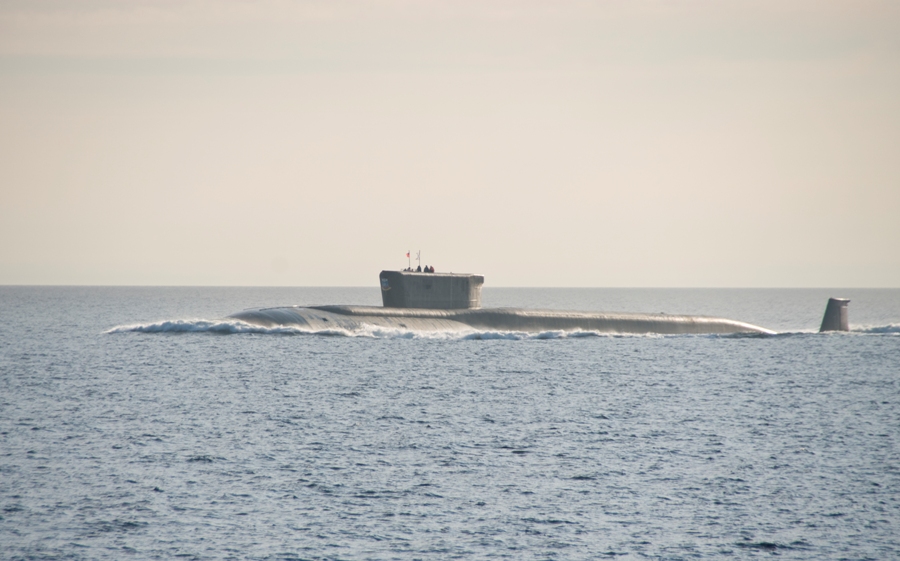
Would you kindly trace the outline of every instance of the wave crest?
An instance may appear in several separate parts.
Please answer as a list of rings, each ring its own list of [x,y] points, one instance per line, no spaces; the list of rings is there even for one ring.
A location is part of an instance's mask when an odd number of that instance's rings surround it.
[[[354,329],[335,328],[324,330],[313,330],[290,326],[279,326],[265,327],[233,319],[212,320],[202,319],[179,319],[147,323],[122,325],[106,330],[106,334],[135,333],[168,333],[172,334],[189,333],[238,334],[312,335],[327,336],[364,337],[382,339],[442,339],[465,340],[527,340],[583,338],[588,337],[662,337],[655,334],[645,334],[641,335],[600,333],[595,331],[547,331],[535,333],[516,331],[500,331],[471,329],[438,331],[419,331],[392,328],[363,324]]]
[[[115,327],[107,331],[108,334],[133,332],[146,333],[206,333],[229,334],[251,333],[272,334],[300,334],[302,330],[288,326],[264,327],[237,320],[178,319],[180,320],[167,320],[153,323],[124,325]]]
[[[141,333],[189,333],[244,334],[307,335],[379,338],[380,339],[443,339],[466,340],[533,340],[566,339],[592,337],[629,337],[656,338],[669,336],[657,334],[618,334],[593,331],[546,331],[537,333],[516,331],[479,330],[475,329],[439,331],[418,331],[363,324],[353,329],[334,328],[322,330],[314,330],[285,325],[265,327],[234,319],[209,320],[205,319],[179,319],[147,323],[116,326],[105,332],[109,334],[136,332]],[[900,335],[900,324],[889,324],[882,326],[854,326],[849,333],[862,334],[891,334]],[[817,334],[817,330],[781,332],[776,336],[805,335]],[[760,334],[735,334],[723,335],[710,334],[699,336],[716,337],[758,337]],[[675,335],[694,337],[698,335]]]
[[[851,332],[871,334],[900,334],[900,324],[892,324],[894,323],[881,326],[859,326],[851,328]]]

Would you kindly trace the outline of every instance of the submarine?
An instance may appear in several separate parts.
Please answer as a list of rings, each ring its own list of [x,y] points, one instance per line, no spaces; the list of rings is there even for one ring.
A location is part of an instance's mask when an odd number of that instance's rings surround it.
[[[384,270],[379,275],[383,306],[330,305],[305,307],[291,306],[244,310],[227,317],[266,328],[286,326],[312,331],[335,330],[356,330],[366,326],[415,331],[451,331],[484,330],[516,332],[583,331],[605,334],[748,334],[775,335],[775,331],[740,321],[709,316],[548,310],[517,308],[481,308],[481,295],[485,276],[474,274],[442,273]],[[848,331],[847,299],[830,298],[820,331]]]

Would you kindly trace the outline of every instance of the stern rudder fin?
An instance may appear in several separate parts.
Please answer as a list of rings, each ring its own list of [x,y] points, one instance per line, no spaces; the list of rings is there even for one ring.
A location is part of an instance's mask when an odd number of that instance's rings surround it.
[[[834,331],[849,331],[848,306],[850,300],[845,298],[829,298],[825,313],[820,328],[819,332]]]

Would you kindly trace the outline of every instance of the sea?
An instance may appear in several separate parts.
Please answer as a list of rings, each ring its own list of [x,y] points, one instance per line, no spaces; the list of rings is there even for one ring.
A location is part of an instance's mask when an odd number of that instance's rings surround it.
[[[484,306],[702,314],[742,320],[780,332],[764,336],[611,336],[594,333],[416,332],[369,329],[318,332],[249,326],[226,318],[242,309],[285,305],[380,304],[379,288],[103,287],[1,286],[0,291],[0,559],[142,559],[379,560],[452,559],[575,560],[598,559],[815,559],[880,560],[900,558],[900,289],[622,289],[484,288]],[[850,333],[817,333],[829,296],[850,298]]]

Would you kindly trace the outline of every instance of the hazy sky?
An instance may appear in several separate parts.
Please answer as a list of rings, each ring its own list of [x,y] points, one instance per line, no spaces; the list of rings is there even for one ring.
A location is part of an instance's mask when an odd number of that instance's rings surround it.
[[[0,284],[376,285],[378,270],[406,267],[405,251],[422,249],[424,263],[445,271],[484,273],[488,286],[900,286],[900,2],[670,1],[371,1],[1,1],[0,6]]]

